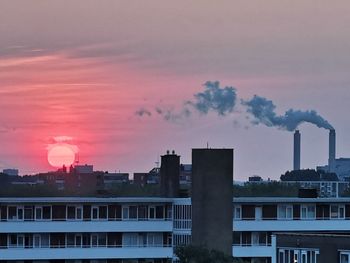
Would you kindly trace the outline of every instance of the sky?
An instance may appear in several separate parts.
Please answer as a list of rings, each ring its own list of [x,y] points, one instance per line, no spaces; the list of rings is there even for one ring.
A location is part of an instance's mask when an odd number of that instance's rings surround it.
[[[173,150],[180,155],[182,163],[191,163],[191,149],[204,147],[221,148],[235,148],[234,173],[235,180],[245,180],[252,175],[259,175],[265,178],[278,179],[281,174],[293,167],[293,133],[276,127],[268,127],[262,123],[257,123],[240,101],[251,99],[255,94],[273,101],[277,115],[282,115],[288,110],[315,110],[337,130],[337,157],[350,157],[349,87],[350,49],[350,36],[348,32],[350,5],[348,1],[275,0],[227,1],[161,1],[75,0],[71,1],[29,0],[0,0],[0,153],[0,168],[19,168],[22,175],[52,169],[47,160],[48,148],[57,142],[57,137],[69,138],[69,143],[79,149],[79,163],[94,164],[96,170],[131,172],[144,172],[150,170],[167,150]],[[204,114],[192,108],[192,114],[185,116],[182,111],[187,101],[197,102],[195,95],[203,92],[208,81],[220,81],[220,88],[235,87],[237,102],[233,110],[221,115],[213,109]],[[302,168],[311,168],[328,162],[328,130],[304,122],[299,126],[302,136]],[[180,119],[166,120],[156,109],[179,113]],[[151,113],[139,117],[140,109]]]

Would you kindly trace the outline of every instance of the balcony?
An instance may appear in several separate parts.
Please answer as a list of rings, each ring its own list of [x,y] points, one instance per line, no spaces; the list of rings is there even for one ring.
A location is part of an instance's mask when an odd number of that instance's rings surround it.
[[[171,258],[173,254],[173,250],[172,247],[108,247],[90,247],[86,248],[82,247],[76,248],[17,248],[0,249],[0,256],[1,260],[35,260],[76,259],[134,259],[141,258],[145,259],[150,258]]]
[[[261,220],[233,220],[233,231],[267,231],[271,232],[276,231],[330,231],[350,231],[350,221],[345,219],[314,219],[303,219],[295,220],[289,219]]]
[[[83,233],[90,232],[125,232],[127,229],[127,232],[171,232],[173,228],[173,222],[166,220],[155,220],[139,221],[135,220],[113,221],[95,220],[97,221],[5,221],[0,223],[0,233],[55,233],[64,232],[68,233],[79,232]]]
[[[273,257],[275,252],[275,248],[273,248],[270,243],[270,245],[253,245],[245,246],[239,244],[233,245],[232,252],[234,257]]]

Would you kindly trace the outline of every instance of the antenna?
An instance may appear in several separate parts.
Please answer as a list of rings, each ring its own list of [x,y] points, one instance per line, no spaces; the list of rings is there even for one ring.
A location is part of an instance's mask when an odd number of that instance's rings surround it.
[[[207,149],[209,149],[209,142],[207,142]]]
[[[75,155],[77,156],[75,162],[76,165],[80,164],[79,163],[79,152]]]

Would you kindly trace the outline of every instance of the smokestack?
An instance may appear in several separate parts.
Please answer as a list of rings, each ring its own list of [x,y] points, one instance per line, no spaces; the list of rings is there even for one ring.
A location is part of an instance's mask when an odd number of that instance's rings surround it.
[[[328,160],[329,172],[335,172],[335,168],[336,152],[336,133],[334,129],[331,129],[329,133],[329,158]]]
[[[294,160],[293,170],[300,170],[301,164],[300,166],[301,160],[301,135],[299,131],[300,130],[296,130],[294,134]]]

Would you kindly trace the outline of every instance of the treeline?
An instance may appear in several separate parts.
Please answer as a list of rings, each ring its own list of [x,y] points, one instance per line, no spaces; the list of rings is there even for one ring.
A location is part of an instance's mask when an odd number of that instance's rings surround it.
[[[270,182],[266,183],[246,183],[243,185],[233,185],[233,196],[236,197],[297,197],[300,186],[299,184],[289,184],[278,182]]]

